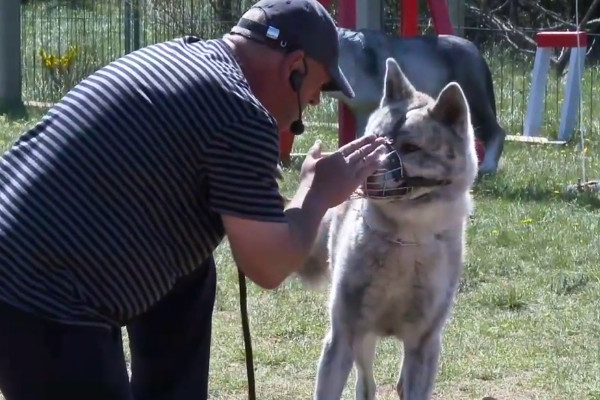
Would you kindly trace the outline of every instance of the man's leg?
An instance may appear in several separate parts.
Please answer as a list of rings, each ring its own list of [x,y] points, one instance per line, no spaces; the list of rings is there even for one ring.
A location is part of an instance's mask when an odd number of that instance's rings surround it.
[[[41,319],[29,314],[0,303],[0,391],[7,400],[128,400],[132,399],[122,345],[120,329],[67,325]]]
[[[132,361],[132,372],[131,383],[135,400],[186,400],[190,399],[199,400],[207,399],[208,393],[209,358],[210,352],[212,317],[216,288],[216,273],[214,261],[210,256],[196,271],[180,280],[169,294],[150,310],[130,323],[127,328],[129,337]]]

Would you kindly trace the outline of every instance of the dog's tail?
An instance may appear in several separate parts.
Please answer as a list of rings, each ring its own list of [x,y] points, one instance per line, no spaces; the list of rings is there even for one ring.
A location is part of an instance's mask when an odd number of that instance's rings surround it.
[[[328,263],[323,261],[315,256],[311,255],[300,269],[296,273],[297,275],[304,284],[310,288],[317,289],[322,287],[329,282],[330,277]]]

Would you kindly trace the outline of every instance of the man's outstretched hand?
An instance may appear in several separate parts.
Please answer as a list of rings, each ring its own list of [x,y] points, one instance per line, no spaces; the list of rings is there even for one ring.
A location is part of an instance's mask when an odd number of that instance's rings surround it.
[[[264,288],[275,288],[287,277],[304,263],[317,234],[320,223],[327,209],[334,207],[346,200],[366,178],[378,169],[379,157],[385,148],[383,139],[377,139],[371,135],[358,139],[342,147],[332,154],[325,156],[321,152],[321,146],[318,142],[310,149],[301,169],[300,187],[286,208],[287,223],[279,223],[251,220],[225,214],[222,217],[234,258],[245,275]]]
[[[330,155],[325,156],[321,155],[321,144],[319,140],[310,148],[302,166],[300,176],[300,188],[310,188],[311,195],[318,197],[320,203],[327,208],[334,207],[346,200],[368,176],[373,174],[379,166],[379,159],[385,150],[385,139],[369,135],[357,139],[341,147]]]

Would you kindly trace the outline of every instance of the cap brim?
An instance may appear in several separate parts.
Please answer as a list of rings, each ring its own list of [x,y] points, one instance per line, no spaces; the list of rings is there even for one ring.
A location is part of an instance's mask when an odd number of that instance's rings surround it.
[[[338,65],[336,64],[330,68],[329,71],[331,77],[331,81],[327,84],[323,86],[322,90],[326,92],[333,91],[341,91],[346,97],[353,98],[355,97],[355,93]]]

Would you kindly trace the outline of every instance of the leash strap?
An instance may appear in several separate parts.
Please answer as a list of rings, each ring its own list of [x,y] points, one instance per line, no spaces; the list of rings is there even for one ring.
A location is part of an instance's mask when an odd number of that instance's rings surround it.
[[[238,272],[240,295],[240,307],[244,340],[248,383],[248,400],[256,400],[255,383],[254,373],[253,356],[251,338],[247,309],[247,295],[246,278],[242,271],[238,267]]]

